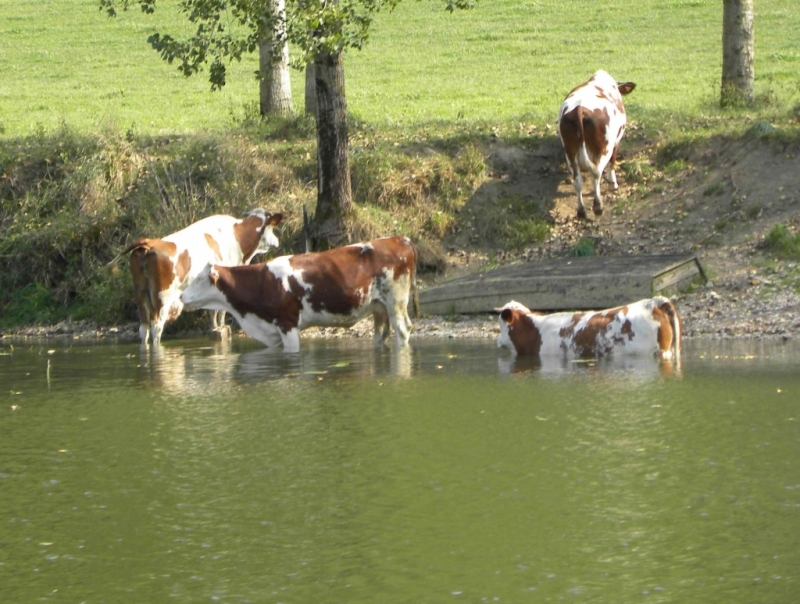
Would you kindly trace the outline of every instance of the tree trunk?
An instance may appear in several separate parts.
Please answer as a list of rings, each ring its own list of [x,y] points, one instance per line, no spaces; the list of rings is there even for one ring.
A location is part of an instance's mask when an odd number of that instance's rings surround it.
[[[751,103],[754,99],[754,33],[753,0],[723,0],[723,58],[721,88],[721,105],[726,106]]]
[[[350,237],[347,231],[345,219],[352,206],[352,196],[349,164],[348,135],[343,63],[341,53],[333,54],[321,52],[315,62],[315,73],[317,104],[317,141],[318,187],[317,206],[313,221],[311,239],[315,251],[349,243]]]
[[[289,51],[285,33],[285,0],[270,0],[270,9],[278,17],[273,36],[262,40],[259,48],[260,112],[261,116],[272,115],[292,115],[293,109],[290,81],[289,62]],[[280,44],[279,56],[274,56],[277,50]]]
[[[313,61],[306,64],[305,75],[305,114],[316,117],[317,113],[317,104],[316,89],[315,70]]]

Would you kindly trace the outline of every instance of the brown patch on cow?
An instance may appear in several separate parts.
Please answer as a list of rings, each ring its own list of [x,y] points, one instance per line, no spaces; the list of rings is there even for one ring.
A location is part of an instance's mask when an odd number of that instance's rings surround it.
[[[177,252],[177,245],[171,242],[164,241],[160,239],[148,239],[148,249],[169,256],[174,256]]]
[[[655,307],[652,312],[653,319],[658,323],[657,336],[658,345],[659,349],[662,353],[670,350],[672,345],[673,335],[672,326],[668,314],[659,307]]]
[[[175,268],[173,263],[169,257],[164,254],[151,250],[145,254],[143,264],[148,283],[149,294],[153,317],[158,315],[162,307],[162,303],[159,294],[170,287],[175,277]]]
[[[177,260],[177,264],[175,266],[175,273],[178,277],[179,281],[182,283],[185,279],[191,268],[191,258],[190,254],[188,250],[184,250],[180,255]]]
[[[617,319],[620,314],[627,314],[628,306],[624,306],[592,314],[583,328],[576,330],[577,325],[585,318],[587,313],[575,313],[568,325],[559,330],[559,335],[562,340],[561,348],[565,353],[570,346],[575,350],[576,355],[585,358],[593,358],[611,353],[611,345],[599,349],[598,340],[599,335],[607,335],[612,325]],[[622,324],[621,333],[627,336],[629,341],[635,336],[630,321],[626,319]],[[618,344],[624,343],[624,339],[620,337],[608,338],[607,339]]]
[[[662,353],[668,351],[674,346],[677,354],[680,354],[681,341],[683,330],[681,321],[673,302],[667,302],[653,309],[653,318],[659,324],[657,336],[659,349]]]
[[[526,313],[518,309],[511,309],[505,308],[501,314],[501,318],[508,324],[508,333],[512,343],[517,353],[521,355],[537,355],[540,353],[542,342],[541,334],[533,322],[532,318]]]
[[[320,253],[299,254],[291,257],[290,264],[293,269],[303,271],[303,281],[312,286],[306,297],[314,311],[345,315],[350,313],[354,307],[359,306],[374,280],[380,281],[385,278],[384,267],[390,267],[393,271],[392,279],[396,280],[410,273],[412,277],[416,267],[416,255],[413,248],[402,236],[371,241],[366,247],[348,246]],[[290,286],[294,289],[293,279],[290,277]],[[341,287],[343,283],[349,284],[347,288]]]
[[[210,234],[206,233],[204,235],[206,242],[215,255],[218,262],[222,262],[222,257],[220,249],[218,243]]]
[[[233,267],[214,266],[217,276],[215,285],[223,293],[233,309],[243,317],[252,314],[269,323],[274,324],[285,333],[298,326],[300,312],[302,308],[300,300],[291,292],[286,291],[281,281],[276,279],[265,264],[245,265]]]
[[[262,221],[261,217],[257,215],[248,216],[239,223],[234,225],[234,236],[239,245],[245,260],[248,260],[257,250],[262,236],[265,230],[269,226],[276,226],[281,222],[283,217],[280,213],[266,215],[266,220]]]
[[[585,145],[587,155],[591,162],[596,164],[607,149],[607,144],[605,133],[609,123],[610,117],[606,108],[590,111],[580,105],[572,110],[565,113],[560,120],[559,127],[566,155],[571,165],[571,170],[574,177],[580,168],[579,157],[581,145]]]

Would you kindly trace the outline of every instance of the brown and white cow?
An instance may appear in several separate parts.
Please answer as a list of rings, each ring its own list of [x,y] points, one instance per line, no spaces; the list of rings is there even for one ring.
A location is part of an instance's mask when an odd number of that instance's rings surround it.
[[[160,239],[139,238],[119,255],[131,253],[130,264],[140,321],[139,333],[143,344],[151,337],[153,345],[159,343],[166,323],[176,319],[184,309],[179,295],[209,262],[227,265],[248,264],[256,254],[266,252],[270,246],[276,247],[280,244],[272,229],[282,221],[282,214],[270,214],[262,209],[255,209],[241,219],[225,215],[215,215],[201,220],[182,230]],[[220,327],[221,317],[215,313],[212,318],[214,328]]]
[[[227,311],[232,314],[246,334],[270,347],[282,343],[286,352],[299,351],[299,331],[312,326],[352,326],[371,311],[374,318],[376,343],[384,342],[393,328],[400,346],[407,344],[411,327],[407,309],[410,295],[416,292],[415,280],[417,256],[415,248],[407,237],[395,236],[337,248],[327,251],[278,257],[264,264],[230,267],[208,265],[180,296],[185,307]]]
[[[573,178],[573,183],[578,199],[577,216],[586,219],[586,210],[583,202],[581,169],[591,172],[594,190],[593,212],[598,216],[602,214],[603,206],[600,191],[600,180],[607,165],[611,169],[608,178],[616,191],[618,187],[615,170],[618,147],[625,131],[626,115],[622,97],[633,91],[636,85],[632,82],[617,83],[606,71],[598,70],[588,81],[572,90],[561,105],[558,118],[559,133],[565,152],[567,165]]]
[[[616,308],[599,311],[579,312],[564,312],[545,315],[531,311],[523,305],[514,301],[508,303],[499,311],[500,333],[497,346],[510,348],[514,353],[522,355],[560,356],[564,358],[594,358],[612,355],[656,355],[663,359],[679,359],[681,343],[681,323],[674,304],[667,297],[654,297]]]

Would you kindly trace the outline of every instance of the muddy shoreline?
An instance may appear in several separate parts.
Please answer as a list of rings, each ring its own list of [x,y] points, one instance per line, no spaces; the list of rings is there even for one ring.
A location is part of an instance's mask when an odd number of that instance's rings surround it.
[[[738,339],[758,339],[773,338],[787,340],[800,336],[800,305],[797,294],[790,290],[774,293],[764,299],[758,284],[749,286],[749,291],[743,291],[730,284],[719,286],[709,283],[693,294],[672,296],[681,317],[685,338]],[[138,323],[127,323],[114,326],[98,326],[85,321],[66,321],[53,325],[25,326],[0,332],[0,343],[38,339],[107,340],[139,342]],[[500,331],[496,316],[488,315],[427,316],[415,320],[411,338],[496,338]],[[372,338],[372,319],[368,318],[349,328],[311,328],[303,331],[301,338]],[[191,331],[166,334],[164,340],[192,337],[214,337],[207,332]],[[247,337],[233,325],[233,337]]]

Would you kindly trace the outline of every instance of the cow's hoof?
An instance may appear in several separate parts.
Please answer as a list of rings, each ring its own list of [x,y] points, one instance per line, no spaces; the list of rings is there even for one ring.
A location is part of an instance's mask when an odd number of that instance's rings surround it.
[[[578,210],[577,214],[577,218],[581,220],[586,220],[587,218],[587,214],[585,209],[582,208]]]
[[[217,341],[226,341],[231,339],[232,335],[230,326],[226,325],[213,329],[210,333],[210,339]]]
[[[602,216],[603,212],[603,209],[604,208],[595,206],[593,209],[594,214],[598,217],[601,216]]]

